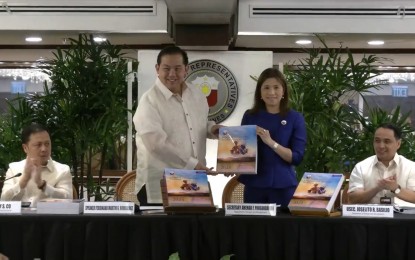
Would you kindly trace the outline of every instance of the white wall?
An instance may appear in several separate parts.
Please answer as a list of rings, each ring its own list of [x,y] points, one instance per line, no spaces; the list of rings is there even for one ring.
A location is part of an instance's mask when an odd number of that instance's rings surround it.
[[[243,114],[246,110],[252,106],[253,98],[255,87],[255,81],[250,78],[250,75],[257,76],[266,68],[272,67],[273,63],[273,56],[272,52],[234,51],[236,52],[226,51],[196,52],[188,51],[189,62],[201,59],[210,59],[224,64],[234,75],[238,84],[239,96],[236,107],[232,114],[221,124],[229,126],[236,125],[240,125]],[[154,84],[157,75],[155,69],[156,60],[159,50],[144,50],[138,52],[138,59],[139,63],[138,72],[139,87],[138,92],[139,97]],[[209,180],[211,185],[214,202],[215,205],[221,206],[221,202],[222,190],[229,179],[221,175],[216,176],[209,176]],[[208,167],[216,167],[217,145],[217,140],[207,140],[207,151],[206,158]]]

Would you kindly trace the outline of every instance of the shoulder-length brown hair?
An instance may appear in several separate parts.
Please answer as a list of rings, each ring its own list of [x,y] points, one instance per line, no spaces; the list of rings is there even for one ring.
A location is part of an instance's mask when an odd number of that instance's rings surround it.
[[[261,87],[268,78],[274,78],[282,85],[283,89],[283,97],[280,102],[280,114],[285,115],[289,110],[289,94],[286,80],[283,74],[278,70],[274,68],[266,68],[260,75],[257,81],[254,98],[254,103],[253,107],[248,111],[251,113],[256,113],[262,110],[266,110],[265,102],[261,98]]]

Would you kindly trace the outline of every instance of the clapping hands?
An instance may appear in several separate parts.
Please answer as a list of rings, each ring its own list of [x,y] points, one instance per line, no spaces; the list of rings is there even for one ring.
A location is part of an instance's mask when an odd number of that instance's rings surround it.
[[[399,185],[398,186],[396,175],[392,175],[392,176],[382,179],[378,181],[378,185],[381,189],[388,190],[395,190],[397,189]]]
[[[41,167],[42,169],[41,163],[39,158],[35,158],[27,157],[26,159],[26,163],[24,168],[23,175],[20,180],[20,185],[22,188],[26,187],[30,179],[34,179],[33,180],[38,186],[41,185],[42,181],[41,176]]]

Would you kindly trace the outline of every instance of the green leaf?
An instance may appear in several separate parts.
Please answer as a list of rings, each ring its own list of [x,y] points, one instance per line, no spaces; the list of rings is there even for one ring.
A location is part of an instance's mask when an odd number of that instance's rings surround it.
[[[180,260],[179,254],[180,253],[176,252],[172,254],[171,254],[168,259],[169,260]]]
[[[226,255],[220,258],[220,260],[230,260],[233,255],[234,257],[234,254],[229,254],[231,255]]]

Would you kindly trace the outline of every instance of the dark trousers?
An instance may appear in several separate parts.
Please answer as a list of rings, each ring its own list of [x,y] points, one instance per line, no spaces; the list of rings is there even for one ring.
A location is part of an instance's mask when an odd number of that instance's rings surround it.
[[[140,206],[161,206],[164,204],[158,203],[148,203],[147,201],[147,197],[146,186],[145,184],[137,194],[137,198],[140,203]]]

